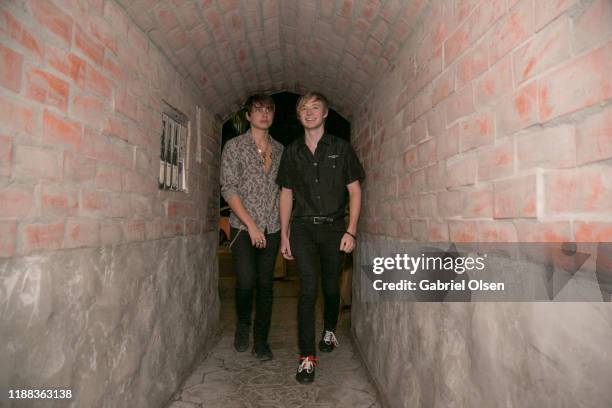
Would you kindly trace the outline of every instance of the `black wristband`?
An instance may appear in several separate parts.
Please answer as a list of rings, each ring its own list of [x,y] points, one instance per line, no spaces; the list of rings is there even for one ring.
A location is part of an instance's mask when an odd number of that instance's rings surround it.
[[[356,236],[348,231],[345,231],[345,234],[347,234],[351,236],[354,240],[357,240],[357,236]]]

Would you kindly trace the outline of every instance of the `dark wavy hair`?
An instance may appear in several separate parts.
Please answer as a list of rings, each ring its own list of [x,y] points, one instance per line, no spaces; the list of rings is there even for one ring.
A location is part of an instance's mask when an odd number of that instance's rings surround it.
[[[275,104],[273,99],[271,96],[263,94],[255,94],[248,97],[245,103],[245,108],[248,113],[252,112],[252,108],[258,105],[262,106],[267,107],[272,110],[275,110]]]

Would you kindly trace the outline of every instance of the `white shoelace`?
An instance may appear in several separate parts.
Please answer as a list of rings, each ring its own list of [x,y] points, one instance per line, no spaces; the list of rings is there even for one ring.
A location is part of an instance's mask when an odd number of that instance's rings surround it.
[[[302,372],[305,369],[307,373],[311,373],[315,370],[314,369],[316,359],[309,357],[305,357],[307,358],[303,358],[298,368],[298,372]]]
[[[325,334],[323,339],[326,344],[333,344],[337,347],[339,344],[339,343],[333,331],[327,331],[326,329]]]

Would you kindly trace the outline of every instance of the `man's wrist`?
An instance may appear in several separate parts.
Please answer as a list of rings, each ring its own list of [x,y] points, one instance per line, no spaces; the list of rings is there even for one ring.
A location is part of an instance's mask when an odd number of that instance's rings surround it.
[[[357,240],[357,238],[356,234],[354,234],[347,230],[346,232],[345,230],[345,234],[347,234],[353,238],[355,240]]]

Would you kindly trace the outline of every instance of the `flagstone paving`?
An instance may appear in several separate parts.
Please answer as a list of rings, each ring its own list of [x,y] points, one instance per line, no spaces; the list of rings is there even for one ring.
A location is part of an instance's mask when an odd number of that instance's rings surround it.
[[[346,407],[381,408],[375,389],[368,379],[365,368],[350,341],[350,311],[343,311],[337,331],[340,346],[331,353],[318,353],[319,359],[314,383],[307,385],[298,384],[294,378],[298,360],[296,311],[297,299],[297,283],[295,279],[276,281],[272,325],[269,342],[274,354],[274,359],[266,362],[257,361],[250,351],[238,354],[233,347],[234,322],[233,295],[233,278],[222,276],[220,286],[222,303],[221,320],[221,335],[217,344],[195,370],[175,395],[168,408],[264,408],[339,408]],[[319,304],[317,314],[320,320],[321,313]]]

